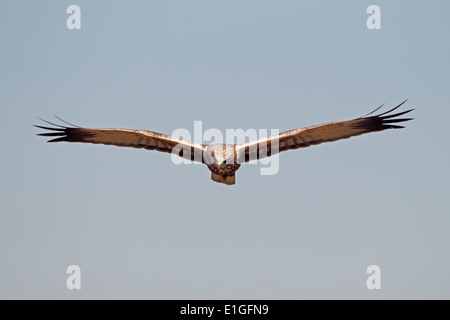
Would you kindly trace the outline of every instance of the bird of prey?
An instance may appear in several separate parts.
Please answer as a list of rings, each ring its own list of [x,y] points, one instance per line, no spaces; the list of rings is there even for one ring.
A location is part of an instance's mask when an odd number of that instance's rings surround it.
[[[242,144],[213,144],[207,145],[199,144],[158,133],[145,130],[138,130],[103,128],[82,128],[63,121],[70,126],[63,126],[42,120],[55,127],[35,126],[50,132],[38,134],[42,136],[57,137],[47,142],[75,142],[112,145],[123,147],[141,148],[175,154],[183,158],[206,164],[211,172],[211,179],[216,182],[231,185],[235,184],[235,174],[242,163],[269,157],[281,152],[344,139],[363,134],[391,129],[405,128],[397,124],[413,118],[399,118],[415,109],[394,113],[392,112],[401,107],[406,100],[398,106],[381,114],[373,115],[380,107],[365,116],[350,120],[333,122],[291,130],[283,133]]]

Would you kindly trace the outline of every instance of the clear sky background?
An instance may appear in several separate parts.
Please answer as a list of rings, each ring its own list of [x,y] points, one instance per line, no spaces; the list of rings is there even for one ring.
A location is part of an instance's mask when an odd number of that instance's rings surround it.
[[[94,1],[0,1],[0,125],[1,135],[0,198],[0,298],[76,299],[81,298],[215,299],[387,298],[450,298],[450,263],[449,146],[450,86],[449,1]],[[212,182],[207,167],[196,165],[174,165],[167,154],[142,150],[83,144],[47,144],[32,125],[41,123],[35,116],[53,120],[53,114],[81,126],[147,129],[168,134],[178,128],[193,129],[195,119],[203,121],[203,129],[288,129],[362,116],[387,101],[386,110],[409,98],[404,108],[416,108],[406,129],[386,131],[281,154],[279,174],[261,177],[258,165],[243,165],[237,174],[237,184],[231,187]],[[374,3],[381,7],[381,30],[366,29],[366,8]],[[68,31],[66,8],[73,3],[81,7],[81,30]],[[366,286],[368,265],[380,265],[382,290],[370,291]],[[68,265],[80,265],[82,289],[70,291],[66,287]]]

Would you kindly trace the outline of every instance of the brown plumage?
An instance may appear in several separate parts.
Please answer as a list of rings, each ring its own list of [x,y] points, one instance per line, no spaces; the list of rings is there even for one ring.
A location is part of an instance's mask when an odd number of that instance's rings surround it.
[[[42,120],[55,127],[35,126],[51,132],[38,134],[42,136],[56,137],[47,142],[78,142],[111,145],[126,147],[141,148],[175,154],[186,159],[206,164],[212,173],[211,177],[213,181],[230,185],[235,184],[235,173],[242,163],[271,156],[283,151],[307,147],[313,145],[340,140],[367,133],[381,131],[388,129],[405,128],[397,123],[413,120],[411,118],[398,118],[412,111],[412,109],[397,113],[392,113],[406,102],[405,101],[396,107],[386,112],[376,115],[371,115],[381,107],[363,117],[350,120],[334,122],[287,131],[278,135],[257,140],[239,145],[218,144],[204,145],[194,143],[158,133],[145,130],[83,128],[66,123],[71,127],[56,124]]]

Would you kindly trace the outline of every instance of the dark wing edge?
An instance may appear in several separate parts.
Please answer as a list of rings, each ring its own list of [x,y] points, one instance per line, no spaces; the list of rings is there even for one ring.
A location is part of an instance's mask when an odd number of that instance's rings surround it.
[[[74,142],[95,143],[87,140],[95,136],[88,130],[90,129],[85,129],[81,127],[70,124],[61,119],[57,117],[60,120],[72,126],[70,127],[59,125],[48,121],[38,117],[42,121],[44,122],[55,127],[48,127],[46,126],[34,125],[34,127],[50,131],[52,132],[49,132],[37,134],[38,136],[53,137],[60,137],[58,138],[53,138],[46,142]]]
[[[73,125],[57,117],[58,119],[72,127],[56,124],[40,118],[40,120],[52,126],[47,126],[35,125],[33,126],[50,132],[41,133],[37,134],[38,136],[51,137],[47,142],[75,142],[96,144],[111,145],[122,147],[129,147],[150,150],[154,150],[167,153],[174,153],[181,157],[192,161],[203,162],[203,153],[205,149],[204,145],[197,144],[155,132],[144,130],[115,129],[97,128],[85,128]]]
[[[415,118],[397,118],[415,110],[414,108],[401,112],[393,114],[391,113],[400,107],[407,102],[407,99],[397,106],[387,111],[377,115],[369,116],[381,108],[376,109],[370,113],[356,120],[355,124],[350,124],[350,127],[355,129],[364,130],[361,134],[365,133],[381,131],[388,129],[400,129],[405,127],[397,124],[399,123],[413,120]]]

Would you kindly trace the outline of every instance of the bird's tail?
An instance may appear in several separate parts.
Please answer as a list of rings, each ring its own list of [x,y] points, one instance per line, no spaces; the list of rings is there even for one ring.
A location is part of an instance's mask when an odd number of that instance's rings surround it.
[[[211,179],[216,182],[221,183],[223,183],[227,185],[234,185],[235,183],[235,175],[229,176],[222,176],[218,174],[212,173],[211,174]]]

